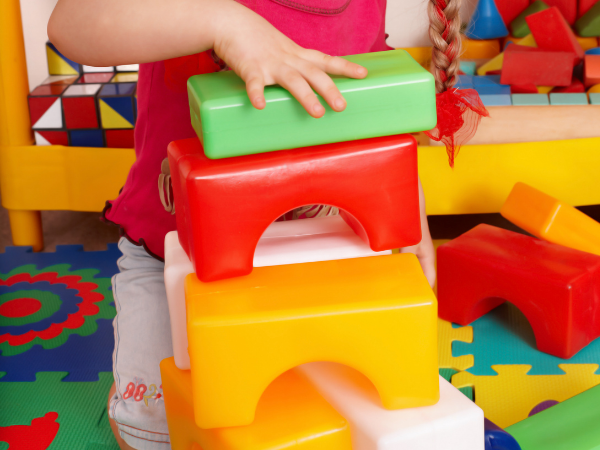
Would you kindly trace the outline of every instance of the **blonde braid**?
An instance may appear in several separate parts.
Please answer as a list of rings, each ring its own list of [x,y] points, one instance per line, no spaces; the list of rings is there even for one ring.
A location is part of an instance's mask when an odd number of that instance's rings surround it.
[[[432,56],[433,73],[435,78],[436,86],[436,91],[440,93],[450,89],[455,83],[459,68],[459,57],[461,49],[461,42],[460,33],[461,23],[459,15],[461,0],[429,0],[428,11],[430,22],[429,36],[433,45]]]

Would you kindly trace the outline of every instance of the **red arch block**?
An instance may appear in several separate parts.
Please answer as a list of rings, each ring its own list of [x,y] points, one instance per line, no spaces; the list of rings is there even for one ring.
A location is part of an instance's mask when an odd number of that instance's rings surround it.
[[[328,204],[340,208],[344,219],[361,238],[367,242],[375,252],[417,244],[421,238],[419,215],[416,139],[409,135],[398,135],[224,159],[210,160],[205,156],[200,141],[196,138],[172,142],[168,149],[175,200],[178,233],[181,244],[192,261],[198,278],[204,282],[245,275],[252,271],[253,254],[259,239],[268,226],[281,215],[294,208],[309,204]]]
[[[600,335],[600,257],[590,254],[487,225],[480,225],[456,239],[439,247],[437,252],[439,317],[465,326],[506,301],[510,301],[522,311],[533,328],[538,350],[562,358],[569,358]]]

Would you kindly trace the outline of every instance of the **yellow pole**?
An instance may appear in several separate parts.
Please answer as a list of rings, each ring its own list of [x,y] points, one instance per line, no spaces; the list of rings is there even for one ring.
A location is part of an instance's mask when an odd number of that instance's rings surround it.
[[[0,165],[5,164],[4,157],[8,147],[31,145],[33,140],[29,116],[27,97],[29,91],[20,6],[19,0],[0,0]],[[40,216],[39,211],[14,210],[9,210],[9,215],[14,245],[32,245],[37,252],[43,248],[43,241]],[[3,184],[0,178],[1,193],[3,201],[11,195],[9,187]],[[27,170],[19,167],[13,168],[5,167],[4,170]]]

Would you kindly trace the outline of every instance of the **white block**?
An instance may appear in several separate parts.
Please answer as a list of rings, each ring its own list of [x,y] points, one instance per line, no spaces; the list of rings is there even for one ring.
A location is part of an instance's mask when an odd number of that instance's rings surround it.
[[[115,67],[117,72],[135,72],[139,71],[139,64],[131,64],[127,65],[123,65],[117,66]]]
[[[311,382],[320,393],[349,423],[351,428],[353,450],[484,450],[484,414],[482,410],[442,377],[440,375],[440,401],[432,406],[397,410],[387,410],[382,407],[379,395],[370,381],[361,374],[350,368],[339,364],[324,362],[304,364],[299,367],[300,372]]]
[[[114,72],[115,70],[113,66],[103,67],[99,67],[84,65],[82,65],[83,72],[86,73],[108,72]]]
[[[253,267],[258,267],[363,257],[388,254],[392,251],[373,252],[351,229],[339,215],[326,217],[279,222],[272,223],[260,239],[255,251]],[[165,244],[165,283],[170,315],[172,339],[176,366],[184,371],[190,369],[187,338],[184,286],[184,280],[187,275],[194,272],[192,264],[179,242],[177,232],[171,232],[166,235]]]

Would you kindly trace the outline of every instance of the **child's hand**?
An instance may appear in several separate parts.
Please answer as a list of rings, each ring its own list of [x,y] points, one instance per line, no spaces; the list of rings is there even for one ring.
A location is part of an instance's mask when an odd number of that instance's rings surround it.
[[[260,16],[249,10],[238,8],[237,14],[226,17],[217,29],[222,31],[215,36],[214,51],[245,81],[249,98],[254,107],[262,110],[266,105],[264,95],[264,86],[278,84],[287,89],[302,105],[311,116],[318,118],[325,114],[325,109],[318,99],[313,90],[320,94],[334,111],[343,111],[346,106],[345,100],[327,73],[355,78],[365,78],[368,69],[341,58],[329,56],[315,50],[304,49],[285,36]]]

